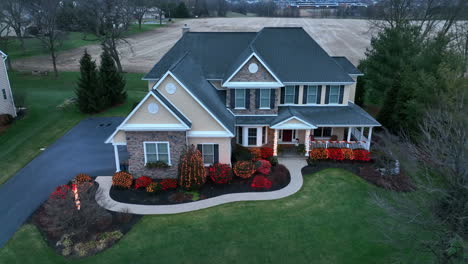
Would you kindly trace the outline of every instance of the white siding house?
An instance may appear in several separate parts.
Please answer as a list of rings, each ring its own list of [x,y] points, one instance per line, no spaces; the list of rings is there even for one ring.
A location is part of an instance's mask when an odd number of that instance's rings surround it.
[[[16,118],[16,110],[10,85],[7,70],[6,63],[7,55],[0,50],[0,54],[1,58],[0,63],[0,114],[9,114]]]

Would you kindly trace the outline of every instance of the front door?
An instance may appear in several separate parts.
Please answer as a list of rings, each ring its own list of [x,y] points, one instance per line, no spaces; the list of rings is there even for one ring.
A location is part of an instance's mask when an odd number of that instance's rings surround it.
[[[285,142],[292,142],[292,130],[283,130],[282,137],[282,141]]]

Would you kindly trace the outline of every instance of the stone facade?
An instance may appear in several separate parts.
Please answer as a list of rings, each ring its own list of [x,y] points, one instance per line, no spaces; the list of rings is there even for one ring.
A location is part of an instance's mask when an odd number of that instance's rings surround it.
[[[260,115],[273,114],[277,114],[278,112],[279,93],[279,89],[275,89],[275,104],[273,109],[260,109],[256,108],[256,89],[249,89],[250,91],[250,104],[248,109],[235,109],[235,105],[230,105],[231,103],[231,96],[234,96],[234,89],[229,89],[226,94],[226,102],[227,106],[231,109],[233,113],[237,115],[250,114],[256,114]]]
[[[252,57],[243,67],[243,68],[239,70],[236,74],[230,81],[231,82],[277,82],[274,78],[262,64],[254,57]],[[251,73],[248,68],[251,63],[255,63],[258,67],[258,71],[254,73]]]
[[[177,178],[180,155],[186,146],[186,131],[147,131],[136,132],[126,131],[127,146],[127,150],[129,154],[129,172],[135,176],[133,177],[146,176],[159,179],[166,178]],[[162,169],[149,169],[145,167],[144,146],[144,141],[169,141],[170,153],[171,167]]]

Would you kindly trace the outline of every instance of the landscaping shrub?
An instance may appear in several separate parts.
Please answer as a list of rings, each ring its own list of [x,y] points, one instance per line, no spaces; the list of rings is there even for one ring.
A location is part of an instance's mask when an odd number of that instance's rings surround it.
[[[221,184],[225,184],[230,182],[232,178],[232,170],[229,164],[225,164],[217,163],[208,168],[208,170],[209,176],[214,183]]]
[[[257,172],[258,172],[265,175],[269,175],[271,171],[271,166],[272,166],[270,162],[266,160],[260,160],[256,162]]]
[[[151,193],[155,193],[162,189],[161,184],[154,182],[152,182],[145,188],[146,192]]]
[[[272,156],[273,158],[273,149],[269,147],[262,147],[260,150],[261,154],[261,158],[267,160],[269,160]]]
[[[169,200],[174,203],[181,203],[185,202],[192,201],[193,196],[191,195],[193,194],[182,192],[184,191],[179,191],[181,192],[177,192],[169,196]]]
[[[177,187],[177,180],[175,179],[163,179],[159,184],[161,185],[161,189],[164,191],[171,189],[176,189]]]
[[[179,164],[179,184],[184,188],[190,190],[202,186],[206,181],[206,172],[204,166],[203,160],[201,154],[194,146],[190,146],[182,153]]]
[[[251,152],[252,156],[252,161],[255,161],[253,162],[260,160],[262,158],[261,154],[261,150],[258,148],[250,148],[249,151]]]
[[[135,180],[135,189],[141,188],[145,188],[152,183],[152,179],[149,177],[145,176],[141,176]]]
[[[150,169],[155,168],[166,168],[170,167],[166,162],[162,161],[157,161],[155,162],[148,162],[145,166]]]
[[[343,152],[341,148],[328,148],[327,150],[328,158],[334,160],[338,160],[340,161],[344,159],[344,157]]]
[[[239,161],[235,163],[234,168],[234,173],[238,176],[245,179],[250,178],[256,170],[255,164],[253,162],[249,161]]]
[[[370,152],[364,149],[354,149],[353,152],[354,160],[363,161],[370,161]]]
[[[283,185],[287,183],[289,172],[288,170],[284,165],[280,164],[279,164],[272,169],[272,172],[270,176],[267,177],[276,185]]]
[[[81,174],[76,175],[75,178],[75,182],[78,183],[91,182],[92,180],[92,179],[89,175],[80,173]]]
[[[305,148],[305,144],[299,144],[299,145],[295,147],[297,153],[301,155],[304,155],[306,152]]]
[[[62,186],[58,186],[50,195],[50,198],[55,199],[65,199],[69,197],[71,197],[71,187],[68,185],[60,185]]]
[[[236,145],[233,150],[232,153],[232,159],[233,163],[234,163],[238,161],[251,161],[252,159],[252,153],[246,148],[240,145]]]
[[[12,123],[14,119],[11,115],[7,114],[1,114],[0,117],[0,126],[4,126],[8,125]]]
[[[258,175],[259,176],[255,176],[251,184],[251,187],[255,189],[269,189],[272,187],[272,183],[269,179],[264,176]]]
[[[131,187],[133,180],[133,176],[127,172],[121,172],[123,171],[114,173],[113,177],[112,178],[112,185],[117,187],[129,189]]]
[[[274,166],[278,165],[278,160],[277,156],[271,156],[269,160],[272,166]]]
[[[310,151],[310,158],[313,159],[317,160],[326,159],[328,158],[328,153],[326,149],[324,148],[315,148]]]
[[[345,160],[353,160],[354,158],[353,150],[348,148],[342,148],[343,156]]]

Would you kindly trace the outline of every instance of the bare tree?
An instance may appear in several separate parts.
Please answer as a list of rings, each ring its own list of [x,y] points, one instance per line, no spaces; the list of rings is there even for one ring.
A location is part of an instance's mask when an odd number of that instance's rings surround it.
[[[468,71],[468,21],[464,20],[466,21],[460,21],[456,23],[454,33],[454,47],[457,51],[458,53],[462,55],[465,75]]]
[[[58,77],[58,71],[56,62],[57,58],[57,53],[58,49],[62,44],[65,37],[64,32],[58,30],[58,25],[57,20],[60,13],[61,4],[61,0],[38,0],[36,1],[29,1],[28,9],[32,17],[33,21],[40,31],[35,37],[40,40],[44,46],[49,52],[51,56],[55,76]]]
[[[147,0],[131,0],[130,3],[132,7],[132,10],[134,18],[137,19],[139,27],[139,29],[141,29],[142,21],[144,16],[148,11],[151,7],[151,1]]]
[[[29,22],[25,1],[19,0],[2,0],[0,3],[0,9],[2,12],[2,19],[0,23],[4,23],[13,29],[17,37],[20,42],[21,47],[24,51],[24,30]]]
[[[8,52],[10,44],[11,44],[12,40],[9,35],[10,35],[11,29],[9,25],[5,24],[0,22],[0,50],[5,51],[3,52]],[[12,69],[12,67],[10,57],[8,57],[6,63],[7,61],[7,65],[8,69]],[[0,20],[1,22],[1,17],[2,15],[0,12]]]
[[[393,221],[394,225],[391,233],[386,233],[387,238],[395,245],[413,245],[415,251],[424,251],[433,255],[438,263],[466,263],[468,259],[468,164],[466,160],[468,152],[468,143],[467,134],[468,120],[465,93],[468,88],[466,79],[454,76],[450,76],[456,79],[453,85],[453,90],[447,91],[447,95],[441,94],[441,105],[431,107],[420,126],[421,137],[416,144],[403,135],[400,139],[395,137],[387,138],[386,145],[391,147],[393,153],[399,160],[416,185],[417,191],[409,194],[395,193],[386,196],[374,194],[376,204],[385,210],[387,214]],[[403,248],[401,252],[410,252],[412,248]],[[379,224],[389,225],[387,220]],[[403,240],[410,243],[401,243]]]

